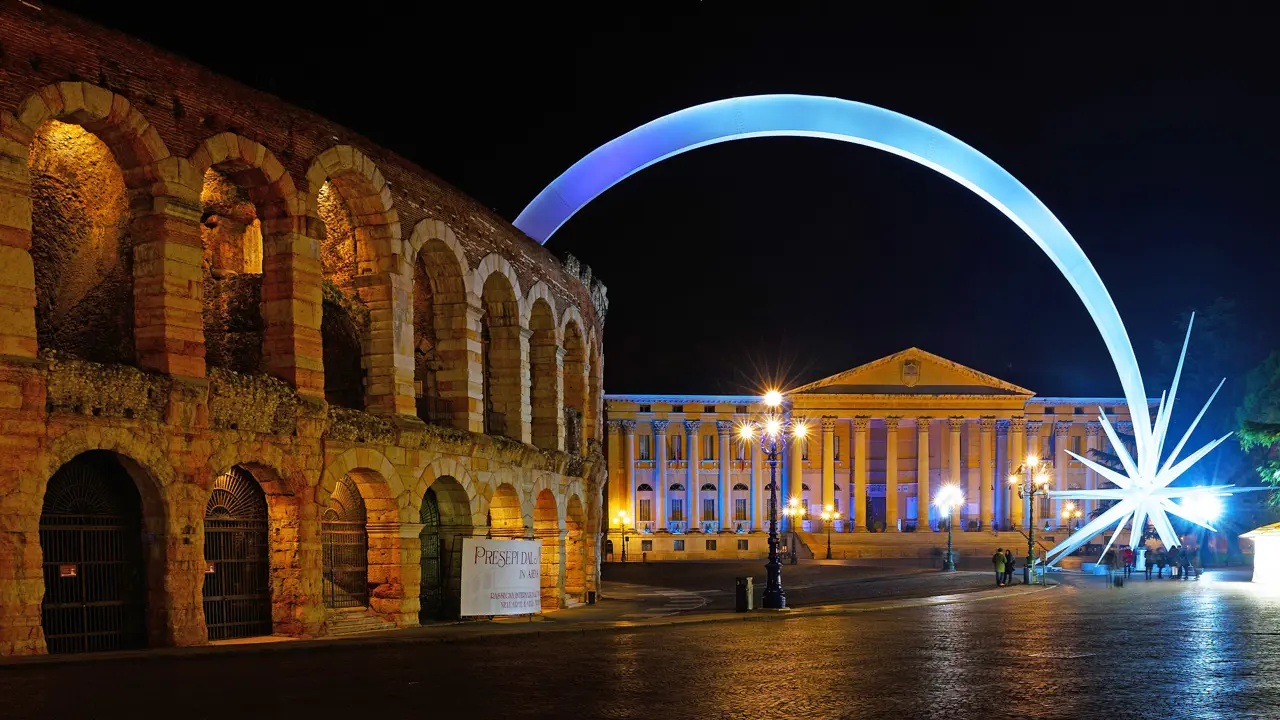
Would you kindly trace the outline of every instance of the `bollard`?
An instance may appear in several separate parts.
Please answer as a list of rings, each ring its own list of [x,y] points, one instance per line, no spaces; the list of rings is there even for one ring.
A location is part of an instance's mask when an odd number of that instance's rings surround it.
[[[745,612],[753,609],[753,578],[749,577],[736,577],[735,598],[736,601],[735,608],[737,612]]]

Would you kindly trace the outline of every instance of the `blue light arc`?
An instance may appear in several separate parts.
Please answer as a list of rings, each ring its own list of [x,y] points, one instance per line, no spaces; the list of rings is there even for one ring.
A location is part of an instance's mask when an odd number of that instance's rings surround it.
[[[542,244],[572,216],[598,195],[633,174],[664,159],[710,144],[759,137],[793,136],[839,140],[882,150],[931,168],[976,193],[1012,220],[1045,252],[1071,284],[1097,326],[1116,366],[1137,432],[1150,434],[1149,414],[1138,410],[1148,405],[1133,347],[1116,307],[1097,272],[1068,230],[1030,190],[991,159],[954,137],[914,118],[875,106],[839,98],[799,95],[758,95],[721,100],[687,108],[646,123],[593,150],[544,188],[515,220],[515,226]]]

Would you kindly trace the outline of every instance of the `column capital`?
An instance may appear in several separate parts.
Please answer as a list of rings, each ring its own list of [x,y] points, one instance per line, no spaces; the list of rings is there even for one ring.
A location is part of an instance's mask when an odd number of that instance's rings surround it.
[[[1027,421],[1025,416],[1014,416],[1007,421],[1010,429],[1015,432],[1020,432],[1025,430]]]
[[[821,421],[821,427],[823,434],[833,434],[836,426],[837,417],[833,416],[822,416]]]
[[[666,435],[668,430],[669,420],[653,420],[651,423],[655,434],[662,435]]]
[[[717,433],[722,436],[728,435],[733,432],[734,425],[733,421],[725,420],[717,420],[716,425]]]
[[[959,433],[963,428],[966,421],[966,417],[956,416],[946,418],[951,433]]]
[[[622,431],[629,435],[635,432],[637,425],[637,421],[633,419],[622,419],[624,420],[617,421]]]
[[[995,421],[995,427],[997,435],[1007,435],[1010,428],[1010,419],[999,419]]]
[[[896,431],[898,429],[898,425],[901,420],[901,416],[886,416],[883,420],[886,430]]]
[[[1133,423],[1129,421],[1122,422],[1114,422],[1113,426],[1117,432],[1129,434],[1133,432]]]
[[[698,433],[700,429],[701,421],[700,419],[690,419],[683,422],[686,434],[693,435]]]
[[[1033,434],[1038,433],[1043,423],[1043,420],[1033,419],[1028,419],[1026,422],[1026,429],[1028,433]]]
[[[866,432],[869,427],[871,416],[856,416],[853,420],[853,427],[855,432]]]
[[[1057,437],[1066,437],[1069,435],[1072,425],[1071,421],[1056,421],[1054,427],[1054,432]]]
[[[606,424],[609,431],[622,431],[622,420],[608,420]]]
[[[979,426],[982,433],[990,433],[995,428],[996,420],[994,416],[983,416],[979,418]]]
[[[1090,422],[1085,424],[1085,429],[1087,437],[1098,437],[1101,431],[1101,424],[1098,422]]]
[[[930,416],[921,416],[916,418],[915,419],[916,427],[918,432],[923,433],[928,433],[930,422],[934,419]]]

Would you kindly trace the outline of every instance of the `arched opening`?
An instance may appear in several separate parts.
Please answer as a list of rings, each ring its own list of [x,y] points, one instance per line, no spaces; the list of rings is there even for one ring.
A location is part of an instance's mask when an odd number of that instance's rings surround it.
[[[744,532],[750,529],[751,514],[750,487],[744,483],[735,483],[732,488],[732,497],[733,507],[731,508],[733,528],[735,532]]]
[[[535,497],[534,516],[534,534],[541,542],[541,604],[543,610],[560,608],[560,596],[559,592],[562,582],[561,574],[563,565],[561,559],[564,549],[560,528],[558,508],[554,494],[548,489],[544,489]]]
[[[636,500],[635,519],[639,530],[650,531],[654,530],[655,514],[655,497],[653,487],[647,483],[640,483],[636,489]]]
[[[268,505],[266,495],[252,474],[238,466],[215,478],[210,496],[206,504],[204,556],[206,564],[203,588],[205,619],[210,641],[272,634],[273,629]]]
[[[685,507],[684,485],[680,483],[672,483],[669,488],[668,497],[667,520],[670,527],[677,527],[688,528],[689,516]]]
[[[347,204],[333,183],[325,182],[317,195],[317,210],[324,227],[324,238],[319,245],[323,279],[321,331],[326,402],[351,409],[364,409],[364,385],[363,352],[370,328],[370,311],[356,291],[355,282],[358,272],[355,224]]]
[[[564,403],[566,438],[566,451],[579,456],[583,452],[584,434],[583,429],[587,381],[586,348],[582,331],[577,321],[571,320],[564,327]]]
[[[718,513],[717,509],[718,495],[717,486],[713,483],[705,483],[700,486],[698,498],[697,520],[701,528],[708,531],[716,531],[713,525],[718,519]]]
[[[470,507],[465,490],[453,476],[440,476],[426,491],[420,511],[420,521],[423,526],[420,534],[421,552],[420,622],[457,618],[460,610],[462,540],[472,533]]]
[[[144,524],[143,501],[136,481],[117,455],[104,451],[89,451],[69,460],[48,480],[39,529],[45,590],[42,606],[42,625],[49,653],[91,652],[146,647],[148,636],[149,587],[160,586],[164,558],[158,557],[149,562],[143,534],[144,526],[163,526],[163,517]]]
[[[123,174],[109,148],[99,137],[78,125],[49,120],[38,128],[27,152],[31,199],[31,255],[34,267],[36,302],[35,313],[38,347],[93,362],[131,364],[135,362],[133,278],[133,239],[130,232],[130,204]]]
[[[333,609],[367,607],[369,603],[369,548],[367,526],[368,515],[365,502],[355,481],[350,475],[345,475],[336,485],[322,516],[322,554],[323,592],[325,607]]]
[[[576,494],[569,497],[566,509],[565,560],[565,596],[569,603],[583,602],[587,591],[586,568],[587,562],[585,536],[586,516],[580,499]]]
[[[485,281],[482,294],[482,364],[484,375],[485,433],[504,436],[519,440],[521,433],[521,398],[524,385],[520,343],[520,313],[516,294],[510,281],[503,273],[493,272]]]
[[[415,267],[413,307],[414,327],[414,377],[417,394],[417,414],[424,422],[466,428],[465,420],[459,425],[454,415],[461,411],[465,419],[469,383],[468,372],[469,359],[465,344],[466,292],[463,269],[450,246],[440,239],[432,237],[426,240],[419,249],[418,261]],[[455,327],[461,321],[462,328]]]
[[[490,531],[491,536],[497,538],[523,538],[526,534],[519,499],[514,488],[509,484],[503,483],[496,488],[490,503],[489,515]]]
[[[534,301],[530,314],[531,344],[530,353],[531,381],[530,396],[532,415],[532,439],[535,446],[546,449],[560,449],[562,440],[562,426],[559,418],[561,401],[560,383],[561,367],[555,320],[550,304],[542,297]]]

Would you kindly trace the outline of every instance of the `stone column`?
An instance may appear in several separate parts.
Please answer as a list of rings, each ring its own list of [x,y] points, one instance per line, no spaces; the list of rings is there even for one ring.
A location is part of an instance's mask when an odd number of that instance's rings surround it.
[[[195,189],[176,183],[170,190],[176,195],[166,196],[154,188],[144,202],[138,191],[128,193],[135,206],[129,230],[133,240],[133,279],[135,348],[139,366],[162,373],[203,378],[205,373],[202,303],[203,288],[202,273],[203,252],[200,230],[201,209],[198,183]]]
[[[319,257],[318,241],[307,233],[307,217],[288,216],[261,220],[263,243],[262,312],[264,324],[264,359],[268,373],[293,385],[301,394],[322,398],[324,389],[322,347],[320,328],[322,297],[322,272]]]
[[[834,485],[835,481],[834,472],[834,433],[837,419],[833,416],[822,416],[821,421],[822,445],[822,504],[834,504],[835,498]],[[853,519],[853,510],[851,506],[845,513],[851,523]]]
[[[397,268],[388,268],[377,272],[355,276],[353,283],[357,293],[368,308],[370,320],[368,342],[363,343],[363,363],[365,370],[365,408],[369,413],[384,415],[416,415],[416,392],[414,382],[413,325],[404,319],[412,317],[412,275]],[[520,361],[527,365],[528,350],[527,339],[522,345]],[[518,436],[527,443],[529,438]]]
[[[687,531],[701,530],[701,514],[698,505],[700,489],[698,468],[699,464],[699,440],[700,420],[685,420],[687,473],[686,492],[687,499],[686,513]]]
[[[1067,490],[1066,475],[1068,457],[1066,453],[1071,427],[1071,421],[1056,421],[1054,425],[1055,440],[1054,449],[1055,483],[1055,490],[1063,491]],[[1056,497],[1052,504],[1056,521],[1056,526],[1061,527],[1063,523],[1062,513],[1064,506],[1064,501]]]
[[[732,485],[732,465],[731,442],[733,427],[732,421],[718,420],[716,424],[717,434],[717,450],[719,457],[718,469],[719,509],[720,532],[732,531],[734,525]]]
[[[619,423],[624,440],[622,444],[625,449],[625,455],[624,459],[626,478],[630,504],[629,514],[635,529],[639,528],[636,473],[636,437],[635,433],[636,425],[636,420],[623,420]]]
[[[900,514],[898,492],[898,425],[901,418],[897,416],[889,416],[884,419],[886,431],[886,532],[898,532],[898,523]]]
[[[788,476],[786,488],[786,496],[780,496],[780,507],[785,506],[791,497],[803,498],[803,488],[804,451],[803,444],[808,442],[807,438],[800,440],[792,439],[787,447],[788,465],[787,472]],[[794,422],[799,423],[806,422],[804,417],[795,417]]]
[[[923,416],[916,419],[916,424],[918,437],[917,460],[917,532],[926,532],[931,530],[930,519],[931,515],[929,481],[929,427],[932,417]]]
[[[436,326],[437,340],[436,350],[443,367],[437,374],[437,386],[441,398],[450,401],[454,427],[483,434],[484,424],[483,374],[480,329],[484,308],[464,302],[441,304]]]
[[[764,504],[768,495],[764,488],[768,481],[767,477],[768,473],[762,458],[763,454],[758,439],[750,442],[750,470],[751,474],[750,493],[752,500],[750,505],[751,527],[753,531],[761,531],[764,527],[763,523],[767,517],[767,512]]]
[[[1022,466],[1027,457],[1027,447],[1025,439],[1026,418],[1022,416],[1015,416],[1009,420],[1009,443],[1010,475],[1017,475],[1019,484],[1023,483],[1025,473],[1019,473],[1018,469]],[[1015,527],[1025,530],[1027,526],[1026,509],[1026,502],[1018,496],[1017,488],[1013,487],[1010,496],[1011,515]]]
[[[666,476],[667,454],[667,433],[669,420],[653,420],[652,424],[654,435],[655,470],[654,475],[655,503],[656,507],[654,516],[655,530],[667,530],[667,500],[668,484]]]
[[[948,483],[960,489],[966,495],[965,500],[969,500],[961,483],[961,433],[967,420],[963,417],[948,417],[949,434],[948,451]],[[961,529],[960,519],[961,515],[961,507],[957,505],[952,510],[950,521],[957,530]]]
[[[1041,426],[1043,421],[1027,419],[1026,428],[1026,455],[1038,457],[1041,462],[1046,461],[1042,454],[1040,432]],[[1032,507],[1028,515],[1027,522],[1037,522],[1042,528],[1044,518],[1039,517],[1039,507]],[[1034,503],[1039,504],[1037,499]]]
[[[994,474],[995,467],[993,439],[992,432],[995,426],[995,418],[990,415],[979,418],[980,440],[979,483],[979,526],[983,529],[991,528],[995,521],[994,496],[998,486],[995,481]]]
[[[859,416],[853,419],[853,490],[849,513],[849,517],[854,531],[861,532],[867,529],[868,513],[866,509],[868,504],[867,490],[868,476],[868,430],[871,417]]]
[[[1007,497],[1010,490],[1008,478],[1011,471],[1008,466],[1010,461],[1008,450],[1009,444],[1008,437],[1009,423],[1007,419],[995,420],[995,474],[993,492],[996,503],[995,513],[999,519],[1001,530],[1008,530],[1011,522],[1011,507]]]
[[[1101,431],[1101,425],[1097,422],[1086,423],[1086,435],[1085,456],[1092,459],[1090,451],[1097,450],[1099,446],[1099,435]],[[1097,473],[1086,465],[1085,487],[1090,490],[1098,489]],[[1082,503],[1086,520],[1095,507],[1095,500],[1087,500]]]

